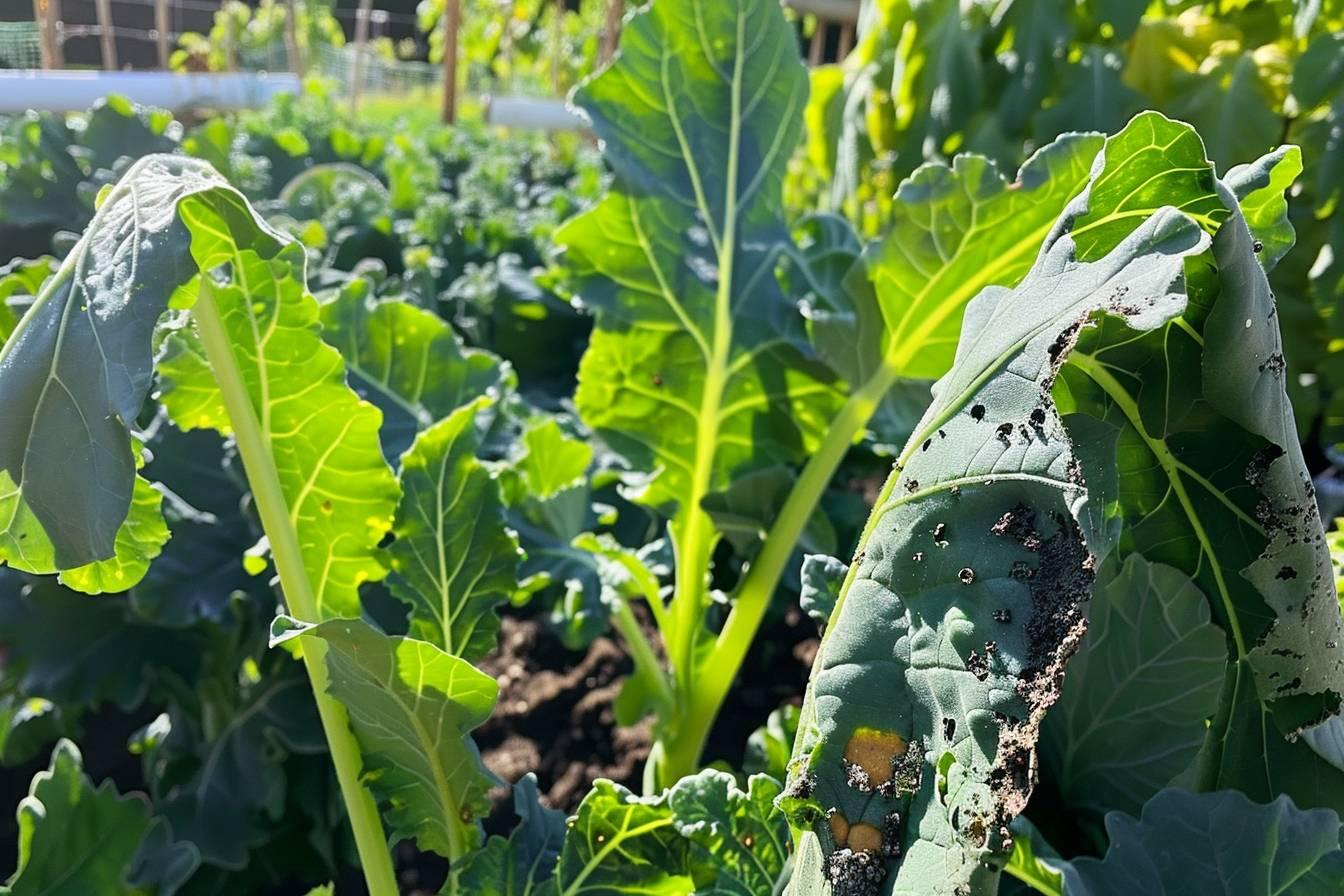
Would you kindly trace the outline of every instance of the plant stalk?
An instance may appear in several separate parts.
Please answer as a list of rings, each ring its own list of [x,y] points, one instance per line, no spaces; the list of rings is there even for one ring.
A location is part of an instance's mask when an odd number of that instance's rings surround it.
[[[826,439],[805,466],[740,586],[733,608],[711,650],[703,655],[693,678],[696,684],[674,734],[663,745],[663,769],[659,774],[664,783],[697,771],[701,754],[713,724],[755,638],[783,572],[812,513],[846,453],[897,378],[891,368],[884,366],[852,394],[830,426]]]
[[[277,567],[284,598],[291,613],[306,621],[318,622],[316,603],[271,451],[268,434],[263,432],[237,362],[208,277],[202,276],[199,296],[193,311],[206,357],[215,375],[258,512]],[[349,818],[370,896],[398,896],[399,890],[378,808],[370,792],[360,783],[361,757],[343,706],[329,694],[324,645],[312,638],[303,648],[303,656]]]

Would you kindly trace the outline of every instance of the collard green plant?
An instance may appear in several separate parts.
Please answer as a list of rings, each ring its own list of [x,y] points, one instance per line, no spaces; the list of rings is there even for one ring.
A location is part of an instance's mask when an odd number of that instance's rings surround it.
[[[115,562],[113,581],[123,588],[134,584],[117,552],[158,508],[129,501],[135,478],[129,423],[137,417],[155,367],[150,341],[170,302],[196,300],[188,328],[177,323],[161,366],[165,405],[179,426],[231,432],[239,446],[287,600],[294,612],[313,619],[359,612],[357,586],[383,572],[373,553],[391,524],[398,489],[377,445],[378,411],[359,401],[344,383],[342,361],[316,334],[317,305],[303,288],[303,250],[282,241],[206,163],[153,155],[134,166],[106,198],[81,244],[33,303],[0,357],[0,373],[16,413],[11,443],[12,506],[32,517],[13,540],[49,548],[56,569]],[[343,726],[341,707],[325,697],[326,676],[320,649],[308,657],[318,701],[370,880],[392,879],[375,805],[357,781],[359,751]],[[32,450],[44,439],[85,447],[60,471],[43,466],[58,458]],[[83,481],[90,493],[70,497],[61,491]],[[56,520],[54,501],[67,501],[65,522]],[[99,576],[91,590],[107,590],[106,578]],[[338,417],[328,415],[344,403],[347,409]],[[221,268],[230,279],[214,279]]]
[[[131,896],[171,896],[194,869],[199,859],[192,844],[175,842],[164,822],[151,819],[144,805],[132,797],[121,797],[109,783],[96,788],[83,773],[82,757],[77,748],[67,740],[58,741],[48,769],[35,776],[30,793],[19,805],[19,851],[17,871],[0,891],[8,896],[65,893],[125,893]]]
[[[1036,742],[1087,628],[1086,603],[1100,569],[1104,592],[1132,590],[1133,574],[1116,576],[1121,558],[1169,564],[1191,581],[1223,635],[1221,696],[1203,738],[1173,744],[1182,762],[1123,795],[1130,801],[1184,773],[1198,789],[1238,788],[1262,800],[1284,792],[1305,804],[1334,803],[1339,770],[1298,737],[1337,707],[1344,668],[1335,652],[1341,624],[1319,521],[1284,391],[1280,342],[1268,284],[1232,189],[1217,180],[1193,129],[1150,113],[1138,117],[1099,152],[1085,191],[1072,201],[1046,240],[1032,269],[1014,289],[986,289],[968,308],[954,365],[935,387],[933,403],[900,456],[864,534],[814,668],[785,805],[810,829],[792,885],[799,894],[829,885],[837,892],[923,892],[991,891],[1012,847],[1011,823],[1025,808],[1040,767]],[[1287,154],[1279,151],[1239,174],[1263,189]],[[1074,775],[1111,759],[1107,749],[1075,754]],[[1107,662],[1107,647],[1093,644],[1088,665]],[[1119,633],[1103,615],[1098,638]]]
[[[801,319],[772,274],[787,237],[779,189],[788,157],[797,141],[807,82],[784,17],[768,0],[690,1],[655,4],[627,22],[617,63],[581,87],[574,101],[587,113],[615,171],[617,185],[597,207],[567,224],[558,236],[584,304],[594,310],[598,322],[582,364],[576,402],[584,420],[646,474],[635,498],[669,517],[676,561],[676,595],[658,615],[677,685],[678,718],[665,718],[658,780],[668,784],[693,769],[718,703],[705,679],[726,654],[704,649],[713,641],[703,622],[709,599],[709,563],[720,534],[704,503],[746,473],[803,457],[815,448],[837,396],[832,373],[808,355]],[[745,651],[745,638],[728,636],[727,652]]]

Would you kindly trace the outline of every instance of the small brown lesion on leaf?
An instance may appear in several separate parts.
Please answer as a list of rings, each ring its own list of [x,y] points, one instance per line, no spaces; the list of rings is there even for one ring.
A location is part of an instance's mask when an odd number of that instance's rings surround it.
[[[864,790],[878,789],[892,780],[894,761],[906,753],[907,741],[897,732],[860,727],[850,738],[844,747],[843,758],[847,767],[851,770],[851,779],[858,777],[852,771],[860,771],[866,787],[858,788]]]
[[[833,841],[837,849],[844,848],[848,845],[851,827],[846,816],[837,809],[831,809],[828,814],[828,823]]]

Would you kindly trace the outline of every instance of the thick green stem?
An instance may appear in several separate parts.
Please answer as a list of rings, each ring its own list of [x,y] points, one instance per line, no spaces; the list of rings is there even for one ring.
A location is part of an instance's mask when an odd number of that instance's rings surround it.
[[[207,277],[203,277],[194,313],[206,357],[216,377],[259,516],[271,548],[287,606],[295,616],[306,621],[318,622],[315,600],[273,458],[269,438],[260,424]],[[329,695],[324,645],[312,638],[304,647],[303,656],[352,828],[370,896],[398,896],[399,889],[376,802],[360,781],[361,757],[343,706]]]
[[[810,517],[848,449],[865,426],[897,377],[885,366],[854,392],[832,423],[825,440],[805,466],[738,591],[735,604],[712,649],[701,658],[695,678],[696,686],[674,731],[663,744],[661,780],[665,782],[696,772],[706,739],[763,620],[779,580]]]

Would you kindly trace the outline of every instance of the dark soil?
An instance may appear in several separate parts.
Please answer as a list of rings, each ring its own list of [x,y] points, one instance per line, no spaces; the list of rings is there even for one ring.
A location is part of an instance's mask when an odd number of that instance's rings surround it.
[[[493,715],[474,735],[487,767],[510,784],[529,772],[535,772],[545,805],[573,813],[595,778],[608,778],[640,793],[643,765],[652,744],[651,719],[629,729],[616,726],[612,704],[633,667],[621,646],[608,638],[598,638],[587,651],[569,651],[539,617],[505,616],[498,650],[479,665],[501,683],[500,698]],[[765,623],[710,736],[703,762],[707,765],[720,759],[740,769],[747,739],[775,708],[786,702],[800,703],[819,641],[815,625],[794,606]],[[435,894],[447,875],[447,864],[437,856],[417,852],[404,843],[397,857],[404,893]],[[494,795],[494,806],[484,825],[488,834],[506,835],[516,823],[509,789],[500,787]],[[338,894],[363,892],[357,872],[338,882]]]

